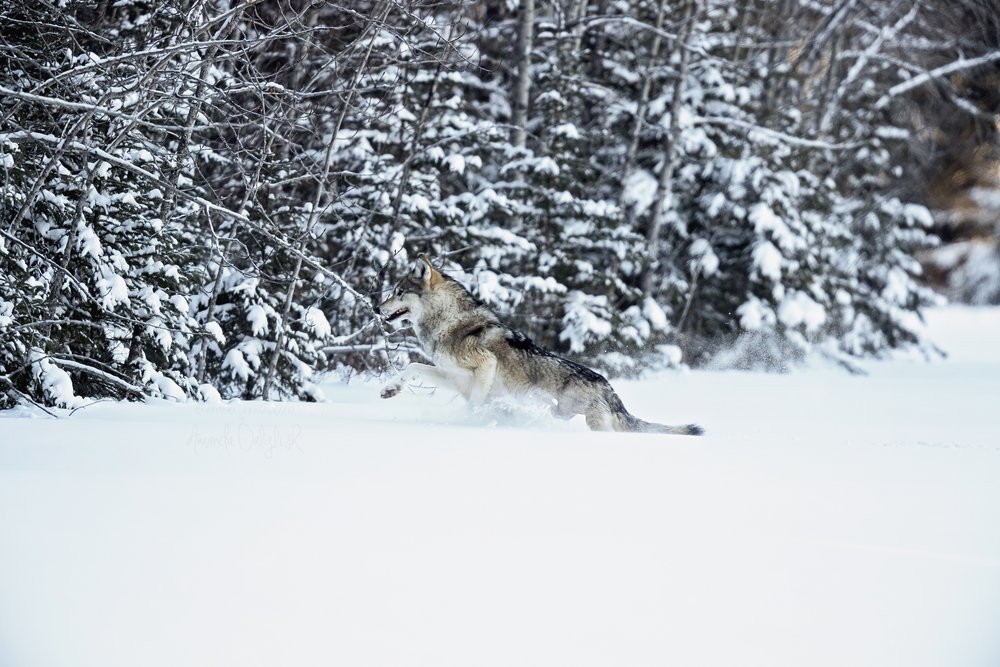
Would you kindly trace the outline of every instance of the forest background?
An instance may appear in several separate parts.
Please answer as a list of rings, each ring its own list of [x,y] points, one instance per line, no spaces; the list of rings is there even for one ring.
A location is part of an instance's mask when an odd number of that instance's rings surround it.
[[[920,310],[939,299],[930,282],[973,302],[1000,302],[997,176],[1000,99],[1000,11],[987,0],[527,0],[499,2],[128,0],[13,2],[0,7],[0,408],[27,402],[68,407],[75,397],[319,398],[313,377],[326,369],[377,371],[421,354],[410,337],[385,332],[370,308],[426,252],[502,316],[541,344],[617,375],[682,364],[783,368],[812,352],[829,356],[851,370],[854,359],[908,346],[934,354],[921,329]]]

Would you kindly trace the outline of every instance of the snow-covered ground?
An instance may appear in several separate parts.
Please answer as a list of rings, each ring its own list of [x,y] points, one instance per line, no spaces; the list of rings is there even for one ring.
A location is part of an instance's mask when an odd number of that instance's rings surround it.
[[[648,420],[703,423],[704,438],[589,433],[582,421],[514,424],[467,412],[459,399],[413,392],[382,402],[375,382],[328,386],[326,404],[98,404],[60,421],[13,411],[0,418],[0,664],[5,667],[376,666],[804,666],[995,667],[1000,664],[1000,310],[950,308],[931,312],[930,327],[950,359],[869,364],[865,378],[819,368],[783,375],[724,372],[674,373],[617,385],[629,409]]]

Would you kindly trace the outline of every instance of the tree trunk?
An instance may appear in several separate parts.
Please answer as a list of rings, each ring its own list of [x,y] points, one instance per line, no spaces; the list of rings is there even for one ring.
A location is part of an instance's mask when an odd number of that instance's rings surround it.
[[[626,151],[622,172],[622,187],[619,199],[619,205],[625,207],[626,187],[632,174],[641,134],[644,125],[651,92],[653,68],[658,64],[658,59],[662,41],[659,33],[662,29],[666,10],[667,0],[660,0],[657,16],[654,24],[656,29],[650,51],[649,64],[644,75],[636,112],[636,116],[630,141]],[[631,213],[630,218],[635,214]]]
[[[658,249],[665,207],[672,200],[673,176],[678,164],[680,155],[677,146],[682,128],[678,121],[678,116],[683,106],[683,97],[685,90],[690,51],[687,47],[687,43],[695,17],[696,0],[686,0],[683,21],[679,31],[677,44],[680,60],[676,79],[674,84],[672,101],[673,105],[670,116],[663,156],[664,163],[660,173],[650,221],[646,233],[647,247],[650,254],[649,259],[641,278],[641,285],[644,297],[651,296],[654,278],[659,267]]]
[[[533,45],[533,31],[535,15],[535,7],[534,0],[521,0],[518,24],[518,54],[517,71],[512,112],[512,123],[514,127],[513,145],[518,148],[526,148],[526,143],[528,109],[531,84],[531,56]]]

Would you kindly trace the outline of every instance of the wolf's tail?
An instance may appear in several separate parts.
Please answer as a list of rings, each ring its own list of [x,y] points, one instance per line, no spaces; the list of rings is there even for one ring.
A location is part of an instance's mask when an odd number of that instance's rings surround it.
[[[682,435],[702,435],[705,431],[700,425],[694,424],[672,425],[666,425],[653,422],[648,422],[626,412],[625,415],[618,415],[617,423],[624,427],[615,430],[648,433],[677,434]]]
[[[667,425],[645,421],[629,413],[618,396],[615,394],[607,397],[607,402],[611,412],[611,428],[616,431],[671,434],[688,435],[703,435],[704,429],[697,424]]]

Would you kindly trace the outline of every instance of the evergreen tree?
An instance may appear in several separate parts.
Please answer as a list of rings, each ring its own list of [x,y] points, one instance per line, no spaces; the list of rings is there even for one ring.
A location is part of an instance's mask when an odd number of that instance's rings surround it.
[[[194,387],[186,354],[197,326],[190,316],[188,297],[201,272],[189,249],[182,244],[182,216],[163,219],[164,183],[169,180],[172,155],[166,155],[148,128],[176,121],[177,111],[167,99],[151,100],[139,86],[145,75],[140,60],[118,57],[138,42],[128,27],[131,6],[121,2],[110,17],[43,6],[41,19],[34,9],[10,8],[1,19],[15,26],[0,62],[1,79],[13,86],[3,111],[5,190],[0,206],[5,222],[5,243],[0,258],[3,296],[13,335],[2,346],[6,385],[17,396],[32,396],[51,404],[70,406],[78,402],[77,395],[135,397],[144,394],[182,399]],[[181,17],[168,12],[157,15],[156,30],[169,32]]]
[[[318,398],[313,373],[333,367],[375,369],[419,351],[405,336],[386,338],[370,307],[426,251],[504,318],[545,346],[618,374],[670,363],[708,363],[727,350],[730,364],[784,366],[816,347],[838,356],[878,355],[901,345],[923,346],[918,313],[935,298],[922,284],[914,253],[930,244],[930,215],[919,201],[934,151],[922,129],[987,105],[951,74],[982,74],[999,63],[986,38],[957,35],[983,8],[974,0],[962,0],[938,23],[924,4],[671,0],[415,3],[291,0],[233,5],[222,0],[124,0],[113,3],[6,3],[0,10],[0,173],[0,390],[4,407],[26,400],[71,407],[83,396]]]

